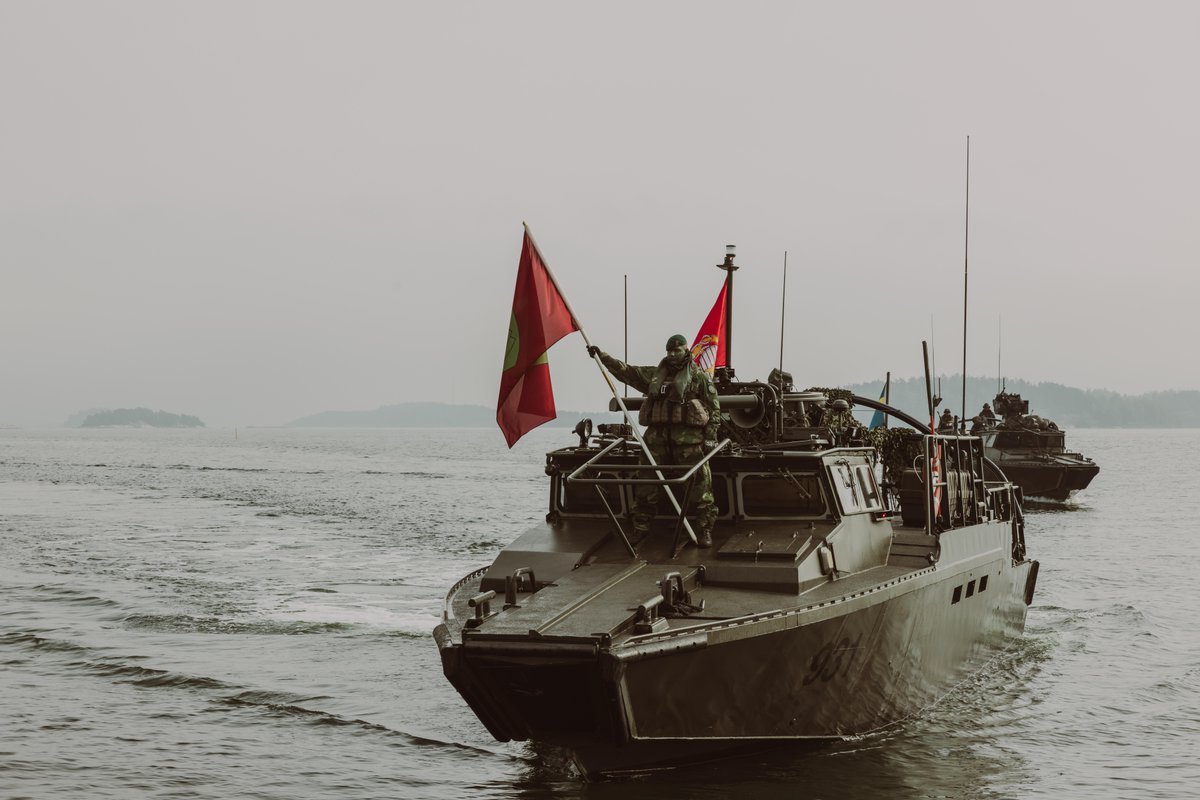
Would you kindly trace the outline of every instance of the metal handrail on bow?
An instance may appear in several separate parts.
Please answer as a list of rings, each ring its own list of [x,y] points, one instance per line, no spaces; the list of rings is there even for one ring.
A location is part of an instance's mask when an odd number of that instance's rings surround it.
[[[625,486],[658,485],[669,487],[679,485],[684,485],[684,503],[673,502],[678,515],[673,546],[673,557],[678,555],[680,535],[683,530],[687,530],[691,540],[695,541],[686,519],[686,510],[695,478],[699,471],[711,458],[731,444],[731,439],[725,438],[694,464],[673,465],[653,464],[601,464],[600,460],[619,446],[628,445],[627,439],[619,438],[609,444],[564,478],[564,482],[595,486],[598,495],[618,536],[631,556],[636,558],[638,554],[634,543],[630,541],[601,487],[605,485]],[[629,472],[654,471],[656,477],[651,478],[615,477],[601,477],[589,478],[581,476],[588,470]],[[586,561],[599,547],[599,543],[581,556],[579,563]],[[676,470],[686,470],[682,475],[669,479],[662,473]]]
[[[627,442],[623,439],[618,439],[603,449],[565,478],[565,481],[588,485],[616,484],[629,485],[679,485],[692,479],[695,473],[715,455],[730,444],[732,440],[727,438],[720,442],[693,465],[639,464],[596,464],[598,460],[618,446]],[[664,470],[680,470],[687,469],[686,473],[677,478],[581,478],[580,474],[590,468],[629,471]]]

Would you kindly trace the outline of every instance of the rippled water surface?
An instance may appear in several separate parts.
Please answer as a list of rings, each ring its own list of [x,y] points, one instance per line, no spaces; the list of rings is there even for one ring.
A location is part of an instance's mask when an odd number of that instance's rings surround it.
[[[564,430],[535,430],[510,453],[495,430],[248,431],[2,430],[0,439],[0,797],[61,798],[622,798],[1098,797],[1182,798],[1200,795],[1200,495],[1189,483],[1200,431],[1071,431],[1067,441],[1102,464],[1100,476],[1075,503],[1034,508],[1027,524],[1031,555],[1043,563],[1023,642],[929,713],[887,734],[802,755],[785,748],[691,770],[596,784],[581,783],[552,751],[494,742],[443,677],[431,634],[448,584],[491,559],[499,547],[545,513],[544,451],[572,440]]]

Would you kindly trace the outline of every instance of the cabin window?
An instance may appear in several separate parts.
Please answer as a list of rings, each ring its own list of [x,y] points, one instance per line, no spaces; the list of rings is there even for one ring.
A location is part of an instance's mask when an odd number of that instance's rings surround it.
[[[790,472],[786,474],[744,475],[741,479],[741,496],[744,513],[749,517],[824,517],[827,509],[816,474]]]
[[[978,591],[981,592],[985,591],[987,589],[988,581],[988,576],[984,574],[979,580]]]
[[[558,507],[565,514],[606,515],[606,510],[596,490],[598,485],[592,484],[582,484],[563,480],[560,484]],[[625,512],[621,498],[622,494],[616,484],[609,484],[600,486],[614,513],[619,515]],[[617,477],[611,473],[602,473],[597,477],[608,478]]]
[[[830,465],[830,477],[845,514],[882,511],[884,507],[881,494],[876,483],[874,472],[870,465],[865,463],[854,463],[844,460],[840,460]]]

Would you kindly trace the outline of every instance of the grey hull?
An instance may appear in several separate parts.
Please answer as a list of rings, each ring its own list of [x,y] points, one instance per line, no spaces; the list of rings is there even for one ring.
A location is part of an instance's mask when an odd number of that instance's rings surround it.
[[[1010,526],[991,522],[942,534],[942,560],[933,567],[881,570],[830,584],[816,597],[779,597],[785,608],[743,619],[690,624],[617,642],[577,637],[467,637],[461,645],[444,629],[437,636],[446,674],[497,739],[538,740],[568,748],[583,771],[590,775],[647,768],[784,742],[806,746],[873,732],[913,716],[945,695],[1020,634],[1036,577],[1036,562],[1011,560]],[[469,583],[458,591],[468,594],[475,590]],[[845,592],[830,591],[844,582]]]
[[[1055,500],[1066,500],[1087,487],[1099,472],[1099,467],[1091,462],[1064,463],[1060,460],[1041,461],[1033,460],[1024,461],[1001,457],[998,462],[1006,477],[1019,486],[1026,497],[1037,497]]]

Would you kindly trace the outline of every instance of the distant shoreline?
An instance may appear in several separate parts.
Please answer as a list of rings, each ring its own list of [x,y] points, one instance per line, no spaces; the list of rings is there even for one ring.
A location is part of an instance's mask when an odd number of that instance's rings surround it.
[[[1004,379],[1004,388],[1029,400],[1031,413],[1052,420],[1062,429],[1179,429],[1200,428],[1200,391],[1186,390],[1162,391],[1133,396],[1102,390],[1085,390],[1052,383],[1037,384],[1017,379]],[[371,429],[394,428],[492,428],[496,426],[494,406],[415,401],[356,411],[324,411],[279,424],[218,426],[229,428],[352,428]],[[923,420],[928,414],[923,378],[893,379],[891,386],[891,405]],[[143,419],[158,418],[188,420],[188,425],[156,425],[131,420],[93,421],[89,427],[205,427],[198,418],[140,409],[118,409],[123,412],[140,414]],[[992,401],[998,389],[996,378],[969,377],[965,412],[968,418],[978,413],[983,403]],[[620,414],[604,410],[583,411],[560,410],[557,417],[545,426],[571,428],[580,420],[590,418],[594,424],[622,422]],[[962,389],[958,374],[942,378],[940,390],[945,399],[938,409],[950,409],[955,416],[962,414]],[[883,381],[843,385],[856,395],[874,399],[880,397]],[[101,413],[112,413],[107,409],[92,409],[74,414],[65,427],[81,427],[85,421]],[[47,423],[26,426],[0,423],[0,430],[8,430],[57,426]],[[860,421],[867,422],[873,412],[860,407],[854,410]]]

